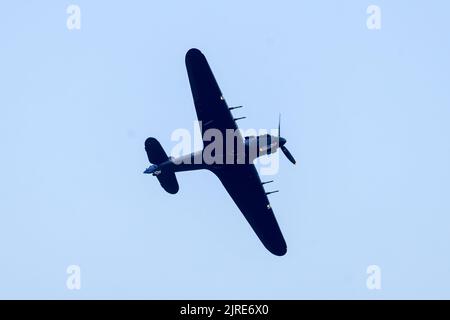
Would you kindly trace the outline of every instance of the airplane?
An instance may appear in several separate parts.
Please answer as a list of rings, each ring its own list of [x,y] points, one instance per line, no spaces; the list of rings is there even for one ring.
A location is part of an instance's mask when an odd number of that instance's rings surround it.
[[[267,134],[256,137],[253,136],[242,138],[236,122],[239,118],[234,118],[231,111],[242,106],[228,107],[210,67],[205,57],[200,50],[193,48],[186,53],[185,61],[194,103],[203,139],[204,149],[175,159],[168,157],[160,143],[154,137],[147,138],[145,142],[145,148],[150,165],[143,173],[156,176],[164,190],[172,194],[177,194],[179,187],[175,173],[185,171],[204,169],[210,170],[217,176],[264,246],[273,254],[279,256],[285,255],[287,251],[287,246],[274,214],[267,195],[279,191],[265,192],[263,185],[274,181],[261,182],[259,175],[253,162],[257,157],[276,152],[279,148],[292,163],[296,163],[295,159],[285,146],[287,140],[280,136],[280,119],[278,126],[278,136],[272,136]],[[216,159],[224,161],[206,161],[205,151],[212,142],[205,138],[205,134],[209,129],[220,133],[225,137],[227,132],[231,130],[235,133],[231,150],[219,147],[213,152]]]

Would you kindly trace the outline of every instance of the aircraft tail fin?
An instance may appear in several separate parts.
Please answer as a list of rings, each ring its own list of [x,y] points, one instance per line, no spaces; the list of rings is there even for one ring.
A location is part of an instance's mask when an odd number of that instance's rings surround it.
[[[164,169],[162,170],[158,168],[158,165],[170,159],[169,158],[159,142],[154,138],[149,137],[145,142],[145,148],[149,161],[153,164],[151,172],[145,172],[147,173],[151,173],[157,177],[163,189],[169,193],[174,194],[178,192],[179,186],[174,172],[170,170]]]

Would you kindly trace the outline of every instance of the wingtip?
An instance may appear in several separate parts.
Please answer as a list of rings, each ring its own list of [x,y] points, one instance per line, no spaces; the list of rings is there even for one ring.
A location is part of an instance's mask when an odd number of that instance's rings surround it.
[[[194,47],[190,49],[187,51],[187,54],[192,53],[201,53],[201,52],[198,48],[194,48]]]
[[[278,245],[277,245],[273,243],[267,245],[265,244],[266,249],[276,256],[284,256],[287,252],[287,247],[286,243],[283,238],[283,242],[282,243],[278,243]]]
[[[287,247],[284,247],[284,248],[272,251],[271,251],[274,255],[279,256],[280,256],[280,257],[285,255],[287,252]]]
[[[192,48],[188,50],[186,54],[186,59],[202,56],[203,56],[202,52],[198,49],[196,48]]]

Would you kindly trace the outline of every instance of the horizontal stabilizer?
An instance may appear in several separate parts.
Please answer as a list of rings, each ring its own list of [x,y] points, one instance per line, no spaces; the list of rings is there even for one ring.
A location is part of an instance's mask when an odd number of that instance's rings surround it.
[[[158,141],[157,139],[150,137],[146,139],[145,144],[145,148],[148,158],[149,162],[153,164],[160,164],[168,160],[168,157],[161,145]]]
[[[164,190],[171,194],[175,194],[179,191],[179,186],[174,172],[172,171],[163,171],[158,175],[156,176],[157,178]]]
[[[149,137],[145,142],[145,148],[149,161],[155,165],[150,167],[143,173],[151,173],[157,177],[163,189],[169,193],[174,194],[178,192],[179,186],[174,172],[166,169],[160,170],[158,165],[169,160],[167,155],[159,142],[154,138]]]

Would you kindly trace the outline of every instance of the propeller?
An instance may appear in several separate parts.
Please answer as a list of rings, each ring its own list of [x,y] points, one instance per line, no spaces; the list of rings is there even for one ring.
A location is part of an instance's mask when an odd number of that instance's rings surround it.
[[[295,165],[296,163],[296,161],[292,155],[289,151],[285,146],[282,146],[281,149],[287,158]]]
[[[281,114],[279,114],[278,134],[278,136],[279,146],[282,151],[284,154],[288,159],[291,162],[295,165],[296,164],[296,160],[295,159],[286,147],[284,146],[287,141],[287,140],[281,137],[280,134]]]

